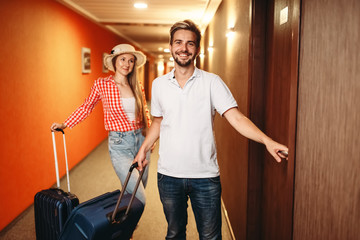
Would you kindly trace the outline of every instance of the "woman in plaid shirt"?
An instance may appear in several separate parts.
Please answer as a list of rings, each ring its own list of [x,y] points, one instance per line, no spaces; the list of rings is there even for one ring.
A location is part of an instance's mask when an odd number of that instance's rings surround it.
[[[131,164],[144,140],[144,133],[151,123],[150,115],[147,106],[143,87],[138,81],[136,68],[138,68],[145,64],[146,60],[146,56],[141,52],[135,50],[133,46],[126,44],[121,44],[116,46],[112,49],[111,54],[105,57],[105,64],[107,68],[116,73],[107,77],[97,79],[91,89],[90,95],[85,99],[84,103],[69,116],[64,123],[53,123],[50,130],[54,131],[58,128],[63,129],[67,127],[73,127],[88,117],[97,103],[101,100],[103,107],[105,129],[109,131],[109,135],[108,139],[109,145],[109,152],[113,166],[121,182],[124,182]],[[142,181],[135,196],[145,204],[145,190],[148,174],[147,168],[144,173]],[[126,191],[130,194],[133,190],[139,173],[135,170],[129,181]],[[150,152],[148,152],[147,159],[149,160]]]

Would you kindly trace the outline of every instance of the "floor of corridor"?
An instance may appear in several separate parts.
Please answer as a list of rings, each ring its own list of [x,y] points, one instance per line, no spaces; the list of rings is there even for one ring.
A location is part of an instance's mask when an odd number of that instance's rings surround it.
[[[105,140],[79,164],[71,170],[70,174],[71,188],[71,192],[76,194],[81,202],[83,202],[106,192],[110,192],[121,188],[120,183],[112,167],[107,148],[107,140]],[[165,239],[167,224],[163,212],[157,189],[156,174],[158,154],[158,144],[151,157],[148,185],[146,189],[147,199],[147,203],[143,215],[133,236],[133,240]],[[36,239],[35,234],[34,211],[33,206],[31,206],[13,222],[0,233],[0,239],[6,240],[10,239],[15,240],[29,240]],[[187,229],[187,239],[193,240],[198,238],[195,221],[189,203],[189,217]],[[223,240],[228,240],[232,239],[226,220],[223,213],[222,226]],[[66,185],[65,178],[62,178],[61,183],[62,189],[66,189]]]

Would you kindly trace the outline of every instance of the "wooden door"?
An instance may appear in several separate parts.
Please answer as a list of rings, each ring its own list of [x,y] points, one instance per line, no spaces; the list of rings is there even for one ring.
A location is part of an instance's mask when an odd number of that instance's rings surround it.
[[[275,140],[288,146],[289,148],[289,160],[277,163],[267,152],[264,157],[264,161],[262,181],[261,216],[261,239],[265,239],[288,240],[292,239],[293,215],[294,176],[295,156],[296,119],[297,111],[298,62],[299,50],[300,0],[272,0],[268,2],[267,10],[266,65],[265,88],[265,122],[264,126],[266,134]]]

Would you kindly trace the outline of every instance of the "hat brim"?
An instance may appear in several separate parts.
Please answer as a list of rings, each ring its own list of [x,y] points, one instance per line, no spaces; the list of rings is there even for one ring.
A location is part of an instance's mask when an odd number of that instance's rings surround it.
[[[113,69],[112,59],[117,56],[123,54],[131,54],[135,56],[136,58],[136,67],[138,68],[142,66],[146,63],[146,57],[142,52],[136,51],[134,52],[123,52],[115,54],[109,54],[104,57],[104,62],[106,67],[111,71],[115,72],[114,67]]]

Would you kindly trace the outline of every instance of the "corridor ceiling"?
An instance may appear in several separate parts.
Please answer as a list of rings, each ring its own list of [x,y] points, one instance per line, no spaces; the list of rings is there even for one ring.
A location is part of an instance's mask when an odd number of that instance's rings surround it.
[[[222,0],[56,0],[69,8],[107,28],[122,37],[128,40],[133,44],[143,49],[158,59],[164,58],[164,61],[168,61],[170,54],[164,53],[164,49],[168,48],[169,42],[169,30],[173,23],[186,19],[192,19],[199,27],[203,33],[215,13]],[[133,4],[137,2],[145,3],[149,6],[145,9],[136,9]]]

